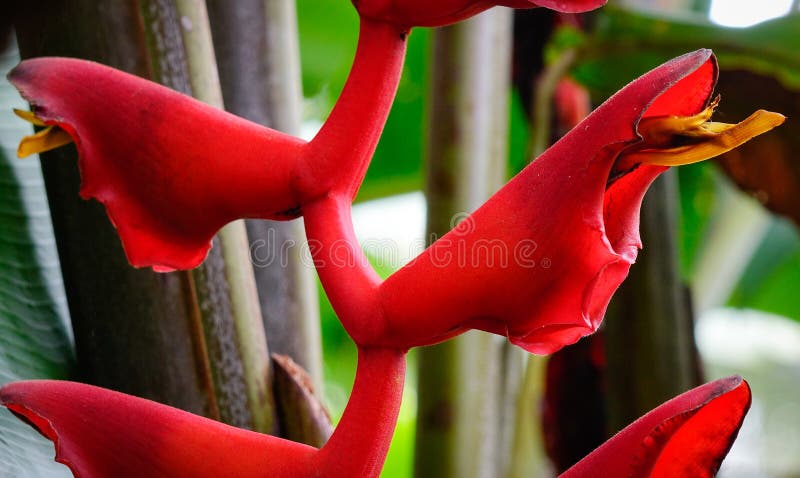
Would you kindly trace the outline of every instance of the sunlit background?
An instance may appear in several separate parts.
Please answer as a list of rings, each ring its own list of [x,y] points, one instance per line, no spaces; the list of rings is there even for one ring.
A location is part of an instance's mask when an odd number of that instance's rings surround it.
[[[780,17],[789,13],[793,7],[797,10],[797,3],[790,0],[712,0],[710,5],[709,16],[712,21],[721,25],[735,27],[748,27],[770,19]]]

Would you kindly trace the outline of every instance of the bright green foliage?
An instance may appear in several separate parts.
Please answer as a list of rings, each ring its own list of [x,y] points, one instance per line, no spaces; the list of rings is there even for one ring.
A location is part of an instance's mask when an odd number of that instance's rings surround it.
[[[778,78],[787,89],[800,90],[800,51],[797,47],[797,33],[800,29],[800,14],[783,17],[745,29],[717,26],[700,17],[681,19],[652,16],[608,6],[598,11],[594,30],[582,40],[577,40],[575,30],[560,31],[556,45],[578,46],[581,60],[574,71],[576,78],[597,93],[596,98],[607,97],[638,74],[675,56],[701,47],[713,49],[722,69],[742,69]]]

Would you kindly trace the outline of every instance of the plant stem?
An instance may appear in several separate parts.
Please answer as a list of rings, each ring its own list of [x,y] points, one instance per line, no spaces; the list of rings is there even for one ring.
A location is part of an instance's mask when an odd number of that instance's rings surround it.
[[[253,273],[244,221],[239,220],[222,227],[218,235],[224,266],[224,280],[228,286],[228,298],[233,328],[237,359],[243,369],[242,374],[250,423],[235,423],[258,431],[270,432],[275,429],[274,406],[269,379],[271,371],[266,339],[261,324],[261,312]],[[224,107],[205,2],[200,0],[176,0],[175,4],[186,54],[190,85],[194,97],[218,108]],[[223,364],[212,364],[221,368]],[[232,397],[236,402],[240,397]]]
[[[545,447],[542,434],[540,406],[544,392],[547,357],[530,355],[526,361],[525,372],[516,403],[516,417],[518,421],[514,430],[511,454],[510,466],[506,474],[507,478],[541,478],[553,476],[552,466],[544,451]]]
[[[359,40],[353,64],[346,83],[336,104],[321,129],[309,144],[306,160],[316,165],[308,176],[297,180],[311,182],[299,189],[306,191],[318,190],[320,195],[330,191],[331,181],[342,181],[335,189],[342,192],[352,200],[357,192],[378,142],[397,90],[406,50],[408,32],[394,25],[361,18]],[[336,170],[331,164],[348,172],[336,178],[318,177],[313,170],[326,171]]]
[[[349,76],[337,103],[321,129],[309,144],[303,159],[309,163],[308,173],[296,178],[299,190],[316,192],[303,207],[306,231],[318,274],[328,296],[343,325],[356,344],[376,344],[375,340],[384,330],[378,305],[376,292],[381,280],[372,268],[356,240],[351,219],[351,203],[364,176],[387,118],[399,81],[406,49],[407,32],[393,25],[362,18],[357,49]],[[346,172],[336,178],[322,177],[316,171],[342,170]]]
[[[316,459],[316,465],[319,470],[325,470],[326,476],[337,477],[356,477],[371,478],[379,475],[384,463],[394,431],[401,403],[405,377],[406,361],[405,352],[392,349],[378,348],[358,348],[358,364],[353,389],[343,415],[333,434],[324,447],[320,450]]]
[[[313,260],[321,282],[341,323],[356,344],[376,344],[375,338],[381,336],[385,329],[377,300],[381,279],[372,267],[356,239],[351,216],[350,199],[339,195],[316,201],[304,209],[305,224]]]
[[[575,60],[576,53],[575,49],[567,49],[551,64],[546,67],[536,82],[530,126],[530,136],[528,156],[532,161],[549,147],[551,140],[551,127],[552,109],[556,88],[560,80],[565,77]]]

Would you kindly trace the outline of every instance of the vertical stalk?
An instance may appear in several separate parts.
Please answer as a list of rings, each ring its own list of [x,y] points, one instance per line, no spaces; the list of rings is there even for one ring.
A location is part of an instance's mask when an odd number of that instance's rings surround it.
[[[520,387],[515,407],[517,423],[513,430],[514,434],[511,449],[510,465],[505,476],[509,478],[541,478],[550,477],[554,475],[550,462],[544,451],[545,447],[542,432],[540,406],[544,392],[547,358],[530,355],[527,360],[524,377]]]
[[[215,377],[225,377],[217,382],[217,394],[224,419],[231,424],[264,432],[274,431],[274,409],[270,383],[270,364],[266,340],[261,323],[261,316],[244,222],[240,220],[227,225],[217,234],[217,250],[207,265],[195,275],[195,282],[207,279],[226,285],[225,294],[200,297],[201,301],[220,301],[221,310],[212,306],[204,320],[211,331],[218,332],[224,327],[232,336],[218,333],[210,334],[206,330],[206,340],[213,343],[221,340],[218,361],[211,361]],[[222,109],[223,102],[206,7],[202,0],[175,0],[175,11],[185,53],[189,85],[195,98]],[[215,257],[218,253],[221,258],[218,264]],[[212,269],[222,273],[213,275]]]
[[[207,0],[225,107],[230,112],[266,126],[294,135],[300,131],[302,97],[295,4],[289,0],[245,0],[234,2],[219,0]],[[302,220],[287,222],[249,220],[247,229],[263,321],[270,351],[289,356],[309,372],[316,390],[320,391],[322,384],[321,344],[316,286],[312,269],[302,264],[300,258],[308,254]]]
[[[673,233],[676,229],[676,180],[673,171],[667,171],[652,185],[643,203],[641,217],[641,237],[646,249],[642,251],[628,278],[613,299],[605,324],[608,394],[609,433],[614,433],[659,404],[699,383],[694,362],[696,355],[693,334],[693,321],[688,291],[681,281],[678,264],[676,238]]]
[[[541,154],[549,147],[552,136],[551,125],[555,92],[559,82],[563,79],[574,62],[576,55],[576,49],[568,49],[562,52],[555,61],[544,69],[536,82],[530,125],[531,138],[529,144],[528,156],[532,161]]]
[[[504,182],[507,151],[507,108],[509,80],[511,13],[500,9],[487,12],[460,24],[434,31],[432,61],[432,81],[430,89],[429,136],[426,154],[428,161],[428,235],[441,235],[451,229],[459,214],[475,209]],[[501,405],[504,380],[502,367],[503,339],[479,332],[470,332],[449,342],[419,350],[418,423],[415,454],[415,475],[420,476],[497,476],[503,460],[498,444],[503,440]]]
[[[316,459],[317,469],[325,471],[325,476],[338,477],[356,477],[371,478],[379,476],[387,454],[395,428],[403,394],[406,365],[406,351],[382,348],[358,348],[358,363],[355,380],[350,398],[340,421],[333,434],[323,448],[319,451]]]
[[[541,404],[545,402],[547,387],[551,385],[547,381],[548,369],[553,356],[547,357],[528,355],[525,376],[518,395],[516,404],[518,425],[513,438],[511,467],[507,476],[511,478],[554,476],[553,464],[560,466],[558,457],[548,456],[553,451],[545,449],[545,419]],[[568,101],[573,111],[561,111],[565,104],[557,100],[558,91],[576,57],[575,49],[567,49],[540,72],[534,87],[530,126],[531,136],[528,153],[531,161],[545,151],[555,136],[574,128],[591,110],[589,95],[580,95],[577,90],[562,99]],[[575,450],[583,440],[573,442],[568,434],[564,439],[568,442],[567,446]],[[548,426],[561,427],[562,423],[557,419]],[[567,380],[581,381],[584,377],[571,377]],[[558,354],[580,349],[579,345]],[[586,354],[580,351],[582,357]],[[593,398],[588,401],[594,403]]]

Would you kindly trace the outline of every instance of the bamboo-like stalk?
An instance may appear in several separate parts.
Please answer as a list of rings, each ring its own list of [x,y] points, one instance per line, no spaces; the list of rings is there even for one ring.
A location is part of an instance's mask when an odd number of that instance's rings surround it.
[[[551,64],[546,67],[536,82],[530,125],[530,138],[528,152],[528,158],[533,160],[541,154],[549,147],[551,138],[551,125],[555,91],[559,81],[565,76],[575,60],[576,54],[575,49],[567,49]]]
[[[302,99],[295,3],[289,0],[245,0],[234,2],[219,0],[207,0],[225,107],[228,111],[269,127],[291,134],[299,135]],[[289,356],[309,373],[318,393],[322,386],[322,365],[318,302],[313,270],[301,262],[302,254],[308,255],[302,220],[288,222],[264,221],[246,221],[263,320],[271,352]]]
[[[524,375],[517,398],[515,408],[517,422],[514,427],[510,463],[505,476],[509,478],[544,478],[554,476],[553,468],[545,453],[544,438],[542,434],[540,406],[544,392],[547,357],[529,356],[526,362]]]
[[[265,432],[274,431],[275,421],[270,375],[270,363],[266,339],[261,322],[261,313],[249,251],[249,246],[244,221],[238,220],[223,227],[218,234],[220,250],[224,265],[224,279],[217,279],[227,281],[230,311],[234,335],[233,340],[236,350],[227,352],[235,355],[241,365],[246,397],[228,396],[234,407],[241,407],[241,398],[245,398],[248,412],[237,412],[250,417],[248,422],[241,423],[243,416],[235,424]],[[176,0],[175,4],[186,54],[190,86],[195,97],[218,108],[224,107],[205,2],[201,0]],[[212,363],[212,369],[224,367],[223,363]],[[232,410],[228,413],[232,418],[237,411]]]
[[[504,183],[507,151],[507,117],[508,113],[511,13],[500,9],[487,12],[463,23],[437,30],[433,35],[432,80],[430,89],[429,134],[427,149],[428,169],[427,199],[428,203],[428,236],[446,233],[461,213],[474,209]],[[502,368],[504,343],[501,338],[478,332],[470,332],[452,341],[419,351],[418,419],[415,456],[415,475],[420,476],[497,476],[505,460],[499,445],[503,440],[502,392],[505,381]]]

